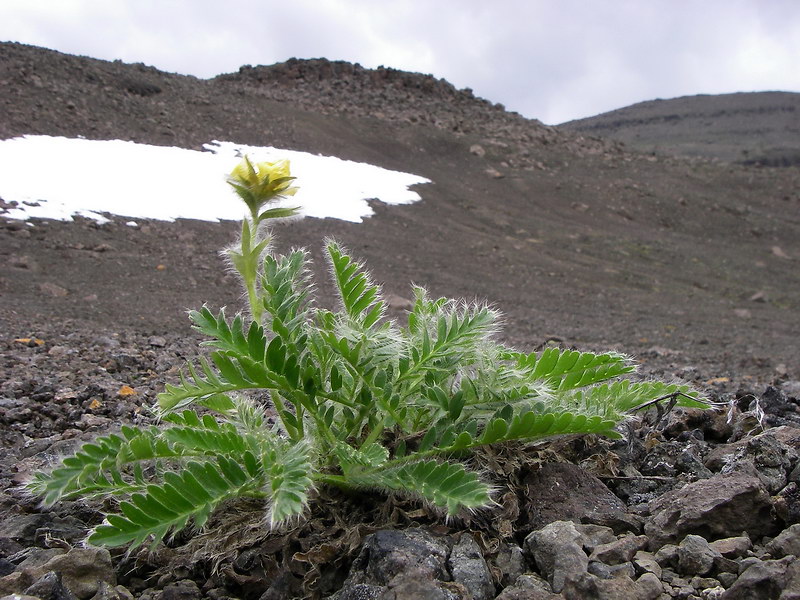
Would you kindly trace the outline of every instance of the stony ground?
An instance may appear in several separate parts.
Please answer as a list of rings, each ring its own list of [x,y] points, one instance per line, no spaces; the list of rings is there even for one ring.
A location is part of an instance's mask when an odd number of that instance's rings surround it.
[[[401,318],[412,280],[446,296],[487,299],[506,313],[505,341],[528,350],[550,343],[590,349],[618,349],[636,355],[645,376],[687,380],[725,408],[716,412],[677,411],[632,422],[623,443],[590,438],[539,446],[506,448],[474,459],[498,480],[498,509],[448,523],[413,502],[376,496],[344,497],[324,489],[307,522],[296,531],[267,537],[259,523],[260,507],[234,506],[203,536],[183,536],[151,553],[128,554],[81,547],[88,528],[98,523],[103,507],[91,502],[65,503],[45,511],[18,487],[34,471],[88,439],[127,422],[149,423],[148,404],[199,346],[184,311],[202,304],[239,306],[239,290],[216,253],[236,235],[234,223],[144,222],[132,229],[120,217],[103,226],[87,221],[0,224],[0,454],[0,595],[22,593],[41,598],[288,598],[294,597],[383,598],[794,598],[800,593],[800,525],[799,408],[800,279],[795,265],[800,254],[800,175],[796,168],[767,169],[630,154],[611,142],[577,137],[522,118],[430,77],[317,60],[248,69],[209,81],[164,74],[143,66],[80,59],[11,44],[0,44],[1,137],[35,133],[123,139],[195,147],[214,138],[329,153],[425,175],[434,181],[415,206],[381,207],[363,224],[308,219],[277,230],[279,250],[305,244],[317,255],[323,236],[334,235],[368,263],[394,301],[393,317]],[[322,303],[332,303],[329,287],[320,286]]]

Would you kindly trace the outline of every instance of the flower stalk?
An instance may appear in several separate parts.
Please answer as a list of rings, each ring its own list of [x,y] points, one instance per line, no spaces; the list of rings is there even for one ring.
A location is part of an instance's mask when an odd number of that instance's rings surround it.
[[[299,189],[291,185],[295,178],[290,175],[290,165],[288,160],[254,163],[246,156],[233,170],[227,178],[227,182],[248,207],[249,213],[243,220],[239,248],[231,247],[226,252],[235,268],[242,278],[246,291],[249,308],[254,320],[260,323],[264,312],[264,307],[258,283],[260,269],[271,239],[262,224],[269,219],[282,218],[294,216],[299,213],[300,207],[278,207],[272,206],[281,199],[294,195]]]

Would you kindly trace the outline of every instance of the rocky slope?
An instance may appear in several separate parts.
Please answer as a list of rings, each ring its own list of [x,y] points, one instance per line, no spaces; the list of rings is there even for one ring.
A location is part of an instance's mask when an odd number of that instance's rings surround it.
[[[800,94],[788,92],[759,92],[716,95],[701,95],[639,103],[596,116],[564,123],[558,127],[565,130],[624,142],[628,148],[641,152],[711,158],[746,164],[756,164],[780,167],[800,164]]]
[[[411,501],[380,496],[344,497],[325,489],[303,528],[268,537],[260,526],[262,507],[240,506],[222,515],[209,536],[180,537],[158,551],[131,556],[79,547],[87,529],[100,519],[99,505],[67,502],[45,511],[18,487],[32,472],[86,439],[127,422],[150,422],[146,407],[198,347],[184,312],[201,304],[239,306],[239,290],[216,253],[235,236],[235,223],[144,223],[38,222],[32,227],[4,219],[0,231],[0,489],[0,595],[22,593],[41,598],[260,598],[311,597],[366,598],[776,598],[797,593],[800,513],[798,438],[800,259],[800,174],[796,167],[773,169],[631,153],[618,143],[571,133],[520,117],[433,77],[326,61],[293,61],[203,80],[160,72],[147,66],[104,62],[16,44],[0,44],[0,138],[37,133],[196,147],[215,139],[325,153],[424,175],[433,181],[416,205],[375,208],[377,214],[362,224],[307,219],[277,229],[279,251],[301,244],[313,250],[322,280],[326,271],[317,251],[324,236],[333,234],[365,261],[393,298],[392,316],[401,319],[411,280],[438,294],[489,300],[506,314],[505,340],[526,350],[552,342],[580,348],[614,348],[637,354],[646,376],[687,379],[729,410],[721,412],[674,411],[659,422],[657,413],[632,422],[624,441],[563,440],[545,447],[511,447],[477,459],[501,490],[497,509],[448,523]],[[320,286],[322,303],[333,303],[329,287]]]

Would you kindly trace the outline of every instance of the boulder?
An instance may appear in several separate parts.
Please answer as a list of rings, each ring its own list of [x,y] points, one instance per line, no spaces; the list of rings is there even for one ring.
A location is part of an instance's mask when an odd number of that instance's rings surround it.
[[[489,600],[495,597],[495,588],[489,568],[478,545],[470,533],[464,533],[452,548],[447,563],[453,581],[462,585],[470,591],[474,600]]]
[[[532,530],[540,529],[552,522],[569,520],[579,523],[593,523],[611,527],[617,532],[636,530],[639,524],[634,516],[628,514],[626,505],[616,496],[596,477],[578,466],[568,463],[545,463],[537,470],[530,473],[524,480],[526,504],[521,508],[525,516],[525,521]]]
[[[540,572],[549,582],[553,592],[560,593],[568,581],[577,578],[586,573],[589,565],[589,559],[582,546],[580,533],[572,521],[556,521],[527,536],[524,542],[524,549],[533,557]]]
[[[685,575],[698,575],[702,576],[708,574],[712,569],[716,560],[722,555],[719,552],[713,549],[705,539],[699,536],[690,534],[686,536],[682,542],[678,545],[677,553],[678,557],[678,568],[679,572]]]
[[[79,599],[90,598],[96,594],[102,582],[116,585],[116,576],[108,550],[99,548],[74,548],[65,554],[57,556],[46,563],[44,568],[61,573],[64,585]]]
[[[630,562],[638,551],[646,547],[648,540],[646,536],[625,535],[611,542],[596,547],[592,552],[589,559],[599,561],[609,565],[615,565],[626,562]]]
[[[102,583],[116,585],[116,577],[108,550],[96,548],[74,548],[66,553],[60,549],[44,550],[36,549],[10,574],[0,578],[0,594],[22,593],[34,585],[38,585],[43,589],[65,589],[80,600],[92,597],[97,593]]]
[[[655,600],[661,596],[664,592],[664,588],[662,583],[658,577],[652,572],[647,572],[640,576],[636,583],[638,590],[640,600]]]
[[[747,551],[752,548],[752,543],[749,537],[745,536],[735,536],[737,537],[724,538],[710,542],[710,547],[720,553],[723,557],[731,559],[740,558],[746,555]]]
[[[773,539],[766,544],[765,548],[770,555],[774,558],[781,558],[788,555],[793,555],[800,558],[800,524],[795,524],[784,530]]]
[[[43,600],[76,600],[76,596],[67,588],[64,586],[61,575],[53,571],[48,571],[34,583],[25,590],[24,595],[41,598]]]
[[[444,541],[421,529],[407,530],[380,530],[366,537],[361,551],[352,566],[347,581],[351,583],[362,583],[385,586],[397,575],[414,571],[419,578],[438,579],[445,576],[448,548]]]
[[[682,488],[668,492],[649,503],[648,508],[651,515],[645,524],[645,533],[650,539],[649,544],[650,550],[656,550],[665,544],[677,542],[689,534],[695,534],[709,540],[735,536],[745,531],[759,537],[775,533],[776,521],[769,494],[758,477],[738,474],[726,474],[688,484]]]
[[[496,557],[494,563],[501,572],[501,585],[506,586],[513,585],[519,577],[528,571],[522,548],[514,544],[509,544],[501,543]]]
[[[733,584],[721,596],[721,600],[768,600],[780,598],[786,600],[787,596],[786,592],[791,592],[792,587],[796,589],[794,581],[795,566],[790,571],[790,566],[797,560],[792,556],[777,560],[769,560],[765,561],[755,560],[742,572]],[[791,582],[791,586],[787,585]]]
[[[466,587],[459,583],[443,583],[450,578],[447,567],[449,548],[444,538],[438,537],[423,529],[381,530],[366,537],[362,549],[354,562],[341,590],[331,597],[336,600],[363,600],[373,598],[385,600],[459,600],[467,597]],[[460,576],[477,576],[476,557],[472,557],[472,569],[459,567]],[[462,553],[470,553],[467,540]]]

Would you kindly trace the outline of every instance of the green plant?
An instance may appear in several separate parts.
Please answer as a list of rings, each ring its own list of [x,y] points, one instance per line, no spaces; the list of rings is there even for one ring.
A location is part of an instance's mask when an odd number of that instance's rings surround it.
[[[246,288],[251,315],[216,313],[206,307],[189,313],[196,329],[209,337],[210,359],[187,365],[188,373],[158,396],[156,412],[161,422],[150,427],[123,426],[119,433],[98,438],[48,473],[39,473],[29,486],[49,504],[68,497],[120,497],[119,514],[112,514],[88,537],[91,543],[113,546],[156,542],[191,523],[201,528],[211,512],[227,499],[243,496],[262,497],[268,503],[267,522],[274,527],[301,517],[316,485],[411,494],[446,510],[448,515],[490,505],[490,487],[457,458],[482,446],[515,440],[532,441],[567,434],[599,434],[619,438],[615,428],[633,410],[666,397],[688,406],[706,406],[687,386],[623,379],[634,368],[625,356],[615,353],[594,353],[552,348],[528,354],[513,351],[494,340],[499,315],[488,306],[430,298],[422,288],[414,288],[414,303],[404,327],[386,318],[380,291],[363,268],[335,241],[327,240],[325,249],[341,305],[335,312],[313,305],[308,253],[300,249],[279,257],[270,253],[264,220],[293,213],[295,209],[264,208],[277,198],[291,191],[288,165],[251,164],[247,159],[232,175],[231,183],[251,209],[244,222],[240,245],[227,251]]]

